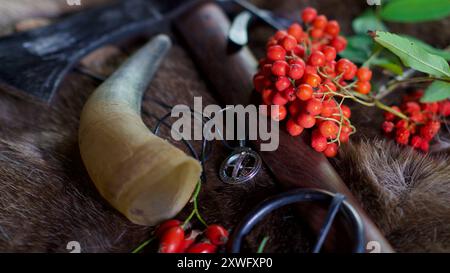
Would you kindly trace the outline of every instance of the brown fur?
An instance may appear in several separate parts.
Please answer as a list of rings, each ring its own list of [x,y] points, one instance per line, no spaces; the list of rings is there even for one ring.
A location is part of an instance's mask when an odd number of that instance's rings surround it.
[[[364,140],[356,144],[345,146],[337,165],[339,172],[350,188],[357,196],[368,213],[384,232],[389,240],[398,251],[405,252],[433,251],[450,251],[450,233],[449,229],[450,219],[450,167],[448,155],[427,156],[407,148],[396,145],[393,141],[369,140]]]

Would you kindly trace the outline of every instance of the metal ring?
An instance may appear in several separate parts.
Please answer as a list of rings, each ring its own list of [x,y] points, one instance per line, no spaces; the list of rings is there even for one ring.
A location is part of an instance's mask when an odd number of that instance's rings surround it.
[[[240,251],[243,238],[266,216],[275,210],[284,206],[299,202],[311,202],[315,201],[322,202],[332,202],[336,195],[327,191],[311,189],[298,189],[279,194],[264,201],[248,214],[236,228],[233,233],[230,239],[229,251],[232,253],[239,253]],[[356,240],[353,248],[353,252],[358,253],[364,252],[364,242],[365,244],[363,223],[359,215],[356,211],[347,201],[343,201],[339,210],[350,224]]]
[[[236,149],[232,154],[225,159],[220,168],[219,174],[220,178],[224,183],[231,184],[239,184],[244,183],[250,180],[255,177],[261,168],[262,162],[260,156],[256,152],[249,148],[245,147],[241,147]]]

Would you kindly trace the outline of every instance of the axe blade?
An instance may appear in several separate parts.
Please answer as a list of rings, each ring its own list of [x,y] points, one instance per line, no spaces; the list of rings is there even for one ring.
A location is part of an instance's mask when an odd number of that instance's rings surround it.
[[[112,5],[79,12],[55,24],[26,32],[14,34],[0,39],[0,86],[16,95],[20,94],[35,98],[47,103],[51,101],[54,94],[67,72],[84,56],[103,45],[141,33],[152,33],[160,31],[169,19],[198,1],[192,0],[187,1],[179,0],[162,1],[154,0],[126,0]]]

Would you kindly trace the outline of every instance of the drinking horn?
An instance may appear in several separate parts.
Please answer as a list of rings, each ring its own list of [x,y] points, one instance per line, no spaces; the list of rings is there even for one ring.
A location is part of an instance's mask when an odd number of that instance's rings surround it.
[[[91,95],[82,111],[79,132],[79,145],[82,159],[91,178],[102,196],[114,207],[127,217],[132,222],[143,225],[154,225],[164,220],[174,217],[188,202],[200,177],[201,169],[199,162],[165,140],[151,133],[141,118],[141,103],[142,97],[161,62],[171,47],[171,40],[165,35],[158,35],[131,57],[108,79]]]

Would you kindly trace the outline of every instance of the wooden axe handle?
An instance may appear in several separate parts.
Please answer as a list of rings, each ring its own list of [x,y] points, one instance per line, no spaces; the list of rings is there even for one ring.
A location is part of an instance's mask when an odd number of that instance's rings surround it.
[[[227,35],[230,25],[228,18],[218,6],[212,3],[208,3],[199,6],[178,18],[175,23],[177,30],[181,33],[195,60],[212,85],[213,90],[225,104],[249,104],[253,89],[252,80],[257,68],[257,62],[247,47],[235,52],[229,46]],[[360,215],[364,223],[367,242],[372,241],[378,242],[381,247],[381,252],[393,252],[393,249],[373,222],[364,211],[328,161],[323,155],[314,151],[308,144],[308,136],[297,138],[291,137],[284,131],[280,129],[280,146],[276,152],[261,152],[262,158],[276,178],[285,188],[303,187],[323,189],[334,193],[338,192],[344,194]],[[322,222],[318,219],[313,220],[317,222]]]

